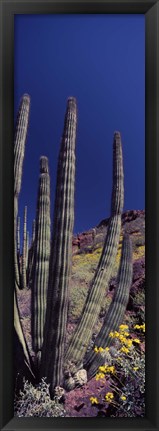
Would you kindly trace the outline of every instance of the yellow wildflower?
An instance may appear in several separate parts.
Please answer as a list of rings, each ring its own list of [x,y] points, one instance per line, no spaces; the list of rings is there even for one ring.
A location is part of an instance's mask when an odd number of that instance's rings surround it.
[[[95,397],[90,397],[90,400],[92,404],[99,404],[99,402],[97,398]]]
[[[99,373],[97,373],[95,378],[98,382],[99,379],[101,379],[105,378],[105,374],[101,372]]]
[[[127,400],[126,399],[126,396],[123,395],[119,398],[123,401]]]
[[[120,330],[122,331],[126,329],[128,329],[128,325],[124,324],[121,324],[119,327]]]
[[[126,355],[129,351],[129,349],[124,346],[120,349],[120,352],[126,353]]]
[[[107,347],[106,346],[105,351],[109,351],[110,349],[111,348]]]
[[[136,324],[134,327],[134,329],[140,329],[140,325]]]
[[[108,371],[113,374],[115,373],[115,366],[110,366]]]
[[[106,371],[106,367],[104,366],[100,366],[99,368],[99,372],[100,371],[104,373]]]
[[[132,340],[134,341],[132,342],[136,342],[134,343],[140,344],[140,340],[136,338]]]
[[[105,398],[107,402],[111,402],[112,401],[114,397],[113,393],[109,392],[105,395]]]
[[[126,346],[130,348],[132,345],[133,341],[130,339],[126,339],[124,343]]]
[[[119,340],[122,342],[120,343],[124,343],[128,341],[127,340],[123,335],[120,335]]]
[[[136,371],[140,368],[138,367],[133,367],[133,370]]]
[[[126,337],[130,336],[129,335],[129,332],[125,332],[122,334]]]
[[[114,339],[115,337],[118,338],[119,336],[119,332],[115,331],[114,334]]]
[[[101,352],[103,352],[105,350],[101,347],[99,347],[98,351]]]
[[[97,353],[98,353],[98,347],[96,345],[94,348],[94,352]]]
[[[114,332],[111,331],[109,334],[109,336],[113,338],[114,336]]]

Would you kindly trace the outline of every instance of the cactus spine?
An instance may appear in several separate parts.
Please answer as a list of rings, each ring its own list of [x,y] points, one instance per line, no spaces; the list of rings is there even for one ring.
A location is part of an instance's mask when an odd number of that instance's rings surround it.
[[[85,362],[85,367],[87,368],[87,372],[88,378],[92,378],[96,373],[99,366],[103,364],[103,359],[101,355],[94,352],[95,345],[104,348],[110,345],[112,341],[112,338],[108,336],[110,332],[118,329],[119,325],[122,323],[127,305],[129,298],[129,294],[132,281],[133,266],[132,263],[132,247],[130,237],[125,233],[123,240],[122,250],[122,254],[119,272],[118,279],[118,285],[116,288],[112,302],[107,312],[101,329],[95,340],[94,346],[90,352],[86,355]]]
[[[120,133],[115,131],[113,146],[113,182],[111,216],[105,241],[101,257],[90,289],[87,296],[80,321],[76,329],[66,352],[65,360],[66,366],[69,360],[77,365],[81,363],[85,354],[89,341],[90,341],[93,329],[99,314],[105,292],[110,278],[116,255],[120,235],[121,225],[121,217],[123,206],[124,196],[123,173],[122,150]]]
[[[44,341],[42,350],[41,371],[41,376],[47,376],[48,380],[51,384],[50,389],[52,394],[56,385],[61,385],[63,381],[63,371],[64,351],[68,305],[68,290],[70,275],[70,267],[72,252],[72,241],[74,218],[74,193],[75,171],[75,149],[77,116],[76,111],[76,100],[73,98],[69,98],[67,104],[63,133],[58,163],[54,215],[53,234],[51,248],[50,271],[49,277],[48,294],[46,318],[46,322],[44,334]]]
[[[38,357],[40,360],[40,355],[41,349],[43,342],[43,334],[46,310],[46,303],[49,269],[50,247],[50,178],[49,174],[48,161],[47,157],[42,156],[40,159],[40,172],[38,194],[37,202],[36,219],[36,231],[34,232],[35,226],[35,222],[33,228],[33,236],[32,243],[35,241],[34,248],[33,280],[32,281],[32,338],[33,350],[38,354],[39,353]],[[35,240],[34,238],[34,234],[35,232]]]
[[[22,173],[23,164],[24,158],[25,146],[27,133],[29,117],[30,105],[30,97],[25,94],[21,100],[17,118],[15,131],[14,146],[14,254],[15,276],[16,284],[20,287],[20,279],[18,263],[17,254],[17,245],[16,236],[17,226],[18,204],[18,199],[21,187]]]
[[[21,282],[21,286],[24,290],[27,286],[26,270],[26,266],[27,250],[27,206],[25,206],[24,211],[24,217],[23,234],[23,241],[22,258],[22,269]]]

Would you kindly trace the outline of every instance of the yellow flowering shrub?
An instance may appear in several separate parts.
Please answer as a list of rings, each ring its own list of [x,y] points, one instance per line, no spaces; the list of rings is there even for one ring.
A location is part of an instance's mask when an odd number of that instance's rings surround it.
[[[115,412],[113,416],[121,416],[126,417],[131,416],[135,416],[135,409],[138,408],[141,412],[141,416],[144,416],[144,407],[145,377],[144,373],[145,367],[145,358],[142,350],[138,349],[138,345],[140,345],[140,339],[134,336],[134,330],[139,331],[143,342],[143,340],[145,329],[145,322],[141,325],[137,324],[132,326],[133,332],[129,329],[128,325],[120,325],[117,331],[111,331],[109,335],[115,347],[101,347],[95,346],[94,351],[98,354],[109,349],[109,353],[112,359],[112,363],[100,365],[97,373],[95,377],[97,381],[101,379],[103,388],[103,381],[106,380],[110,386],[110,392],[106,393],[103,400],[103,394],[98,402],[104,409],[104,402],[107,402],[113,410]],[[130,403],[130,399],[134,401]],[[107,410],[105,410],[106,414],[107,417]],[[115,351],[117,354],[113,355]]]

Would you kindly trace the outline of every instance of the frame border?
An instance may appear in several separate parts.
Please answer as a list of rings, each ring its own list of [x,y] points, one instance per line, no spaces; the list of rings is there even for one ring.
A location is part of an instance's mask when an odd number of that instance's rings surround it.
[[[1,362],[0,373],[1,383],[0,410],[1,430],[43,430],[52,429],[62,431],[69,429],[82,430],[111,429],[121,430],[128,429],[139,431],[141,428],[147,431],[159,429],[159,413],[157,408],[159,401],[159,322],[157,318],[157,312],[159,312],[159,293],[157,289],[159,282],[159,160],[159,0],[109,0],[92,1],[76,0],[45,0],[0,0],[0,107],[1,126],[0,131],[0,196],[1,200],[0,209],[0,252],[0,260],[1,264],[0,271],[0,315],[2,323],[0,327],[0,350]],[[13,50],[14,38],[14,14],[45,14],[48,13],[113,13],[137,14],[141,13],[145,15],[146,35],[145,33],[146,53],[146,134],[146,259],[146,343],[146,418],[99,418],[80,418],[80,422],[75,418],[19,418],[13,417],[13,372],[12,368],[13,358],[13,291],[14,275],[13,252],[13,153],[13,122],[14,54]]]

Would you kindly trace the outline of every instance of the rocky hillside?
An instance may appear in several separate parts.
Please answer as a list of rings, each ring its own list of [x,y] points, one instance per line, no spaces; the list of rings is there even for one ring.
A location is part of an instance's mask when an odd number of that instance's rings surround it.
[[[101,327],[104,315],[110,304],[116,284],[116,278],[119,266],[121,254],[123,232],[128,232],[131,236],[133,248],[133,281],[130,293],[129,301],[125,317],[125,321],[128,325],[137,324],[142,324],[145,320],[145,212],[142,210],[133,210],[123,213],[122,220],[122,230],[118,250],[111,280],[110,281],[108,292],[104,299],[102,308],[96,325],[93,329],[93,339]],[[109,219],[100,221],[99,225],[86,232],[74,236],[72,244],[73,249],[72,274],[70,289],[70,297],[68,317],[68,321],[67,342],[68,342],[73,332],[80,317],[87,293],[89,288],[99,260],[107,230]],[[90,406],[89,399],[89,395],[93,393],[97,393],[99,384],[93,378],[88,384],[67,394],[66,399],[66,408],[70,416],[96,416],[96,412],[95,408]],[[31,344],[30,327],[31,318],[30,313],[30,302],[31,294],[30,290],[24,290],[19,292],[18,298],[21,314],[22,322],[30,350],[34,357]]]

